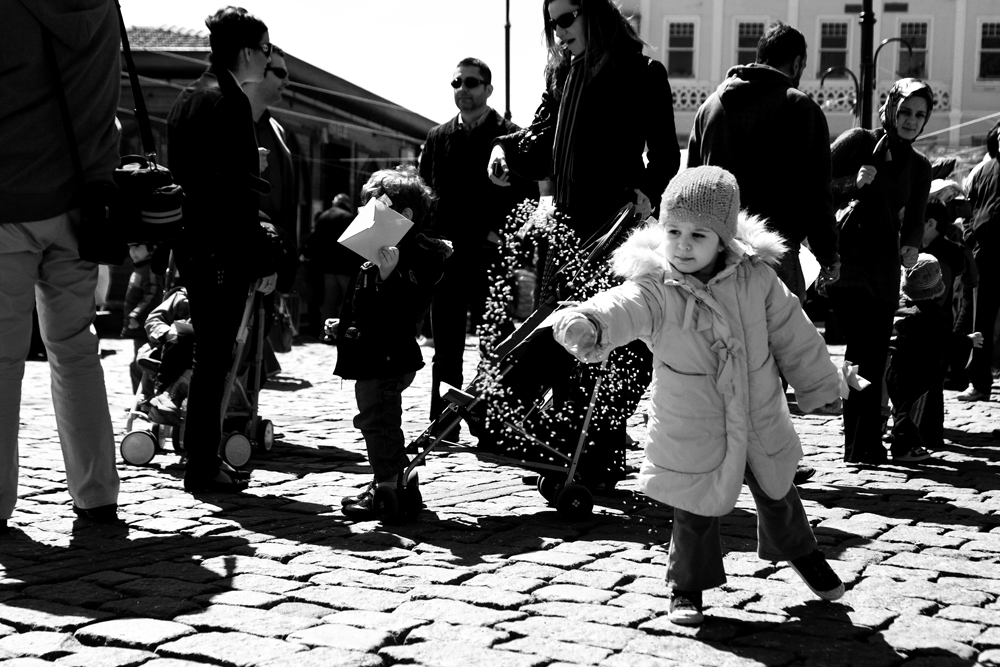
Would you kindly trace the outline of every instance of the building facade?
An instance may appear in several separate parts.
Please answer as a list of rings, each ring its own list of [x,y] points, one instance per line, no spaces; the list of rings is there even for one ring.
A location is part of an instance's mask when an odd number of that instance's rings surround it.
[[[832,136],[836,136],[858,123],[854,115],[855,84],[848,69],[860,78],[860,2],[839,0],[622,0],[623,11],[631,13],[642,38],[651,46],[647,54],[664,62],[670,75],[678,133],[682,141],[688,137],[696,109],[719,84],[732,65],[753,63],[757,41],[767,26],[779,19],[804,33],[808,48],[808,67],[799,86],[825,108]],[[920,143],[953,146],[982,144],[1000,109],[1000,3],[995,0],[915,0],[896,2],[874,1],[874,43],[878,53],[875,76],[877,96],[882,99],[894,80],[908,75],[924,79],[932,86],[936,97],[934,113]],[[912,51],[895,39],[880,47],[884,39],[904,38]],[[821,82],[822,74],[832,67],[832,71]]]

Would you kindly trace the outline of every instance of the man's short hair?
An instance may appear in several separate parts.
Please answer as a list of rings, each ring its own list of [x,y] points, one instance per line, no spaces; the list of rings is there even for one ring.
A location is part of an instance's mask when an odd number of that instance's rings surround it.
[[[413,222],[418,225],[422,222],[433,201],[433,192],[420,176],[416,168],[410,165],[400,165],[394,168],[376,171],[362,187],[360,200],[362,205],[366,204],[371,198],[386,195],[392,200],[392,208],[398,212],[409,207],[413,213]]]
[[[784,22],[778,21],[771,25],[758,41],[756,56],[756,63],[768,65],[777,68],[793,63],[796,57],[806,57],[807,51],[806,42],[802,33]]]
[[[229,70],[235,69],[239,52],[243,48],[259,46],[263,34],[268,30],[264,22],[242,7],[226,6],[207,18],[205,23],[211,33],[209,38],[211,49],[210,60],[213,64]]]
[[[492,75],[491,70],[485,62],[477,58],[468,57],[461,60],[455,67],[478,67],[481,75],[484,81],[485,85],[491,85]]]
[[[934,220],[936,229],[940,234],[944,235],[955,221],[955,217],[949,209],[947,205],[939,201],[930,201],[925,208],[925,220]]]
[[[995,159],[1000,157],[1000,121],[998,121],[987,134],[986,143],[987,151],[990,156]]]

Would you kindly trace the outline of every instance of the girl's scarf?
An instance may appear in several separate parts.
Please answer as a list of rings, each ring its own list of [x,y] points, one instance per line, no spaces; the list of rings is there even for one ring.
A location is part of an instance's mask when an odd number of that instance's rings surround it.
[[[606,53],[595,60],[591,67],[587,67],[588,59],[585,54],[572,59],[559,104],[553,147],[553,165],[552,172],[555,176],[555,203],[560,204],[569,204],[571,187],[573,176],[574,147],[577,140],[576,131],[576,120],[583,89],[597,74],[608,60],[608,54]]]

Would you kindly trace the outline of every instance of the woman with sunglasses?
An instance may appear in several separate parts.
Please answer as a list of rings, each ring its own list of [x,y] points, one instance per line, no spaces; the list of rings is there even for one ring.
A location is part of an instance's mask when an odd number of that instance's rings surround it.
[[[676,136],[668,75],[662,64],[643,55],[643,43],[629,21],[610,0],[543,0],[544,34],[549,53],[545,74],[546,87],[531,127],[496,140],[488,169],[494,183],[507,184],[511,172],[527,179],[552,182],[554,201],[582,243],[587,241],[626,203],[635,202],[643,219],[655,212],[666,185],[679,169],[680,153]],[[623,382],[606,383],[617,387],[610,392],[602,391],[587,434],[591,443],[579,466],[583,482],[593,490],[602,486],[609,492],[625,475],[625,421],[633,412],[651,378],[652,356],[644,342],[637,341],[614,352],[611,360]],[[560,414],[584,414],[592,387],[557,380],[554,401],[570,408]],[[554,424],[551,440],[574,446],[579,433],[579,423]],[[541,367],[536,373],[556,372]]]
[[[205,20],[210,31],[211,65],[201,77],[185,88],[173,105],[168,118],[169,166],[185,192],[183,237],[176,256],[188,294],[192,321],[197,337],[183,444],[188,461],[183,484],[188,492],[238,492],[246,487],[249,475],[234,470],[219,458],[222,404],[226,375],[232,361],[233,345],[251,285],[266,294],[274,289],[276,277],[267,236],[258,221],[258,194],[270,191],[268,182],[260,178],[261,167],[251,108],[242,84],[263,81],[271,50],[266,24],[242,8],[226,7]]]
[[[543,0],[544,34],[549,53],[545,74],[546,88],[531,127],[496,141],[489,165],[490,177],[499,185],[507,182],[510,172],[536,180],[553,180],[555,203],[570,216],[571,226],[584,241],[628,201],[636,202],[644,218],[657,208],[660,196],[681,163],[672,109],[672,94],[664,65],[642,54],[643,43],[629,21],[610,0]]]

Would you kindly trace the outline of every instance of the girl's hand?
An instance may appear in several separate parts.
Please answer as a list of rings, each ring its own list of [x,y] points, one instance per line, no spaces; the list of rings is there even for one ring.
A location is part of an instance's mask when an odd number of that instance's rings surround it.
[[[652,209],[650,199],[640,190],[638,188],[634,189],[636,195],[636,212],[639,216],[639,219],[644,221],[651,215]]]
[[[493,147],[488,162],[488,175],[490,179],[494,184],[502,187],[506,187],[510,186],[509,179],[511,175],[507,166],[505,152],[502,146],[498,144]]]
[[[872,182],[877,174],[877,169],[871,165],[864,165],[858,172],[856,179],[856,187],[859,189]]]
[[[910,268],[914,266],[918,258],[919,252],[918,248],[911,246],[901,246],[900,252],[902,265],[906,268]]]
[[[967,336],[971,342],[973,348],[981,348],[984,340],[982,332],[975,332]]]
[[[555,324],[553,332],[555,340],[569,352],[578,358],[582,358],[595,347],[597,340],[597,330],[593,323],[580,313],[570,313]]]
[[[380,279],[383,281],[387,280],[398,264],[399,256],[399,251],[397,247],[393,246],[384,246],[379,249],[378,262]]]

